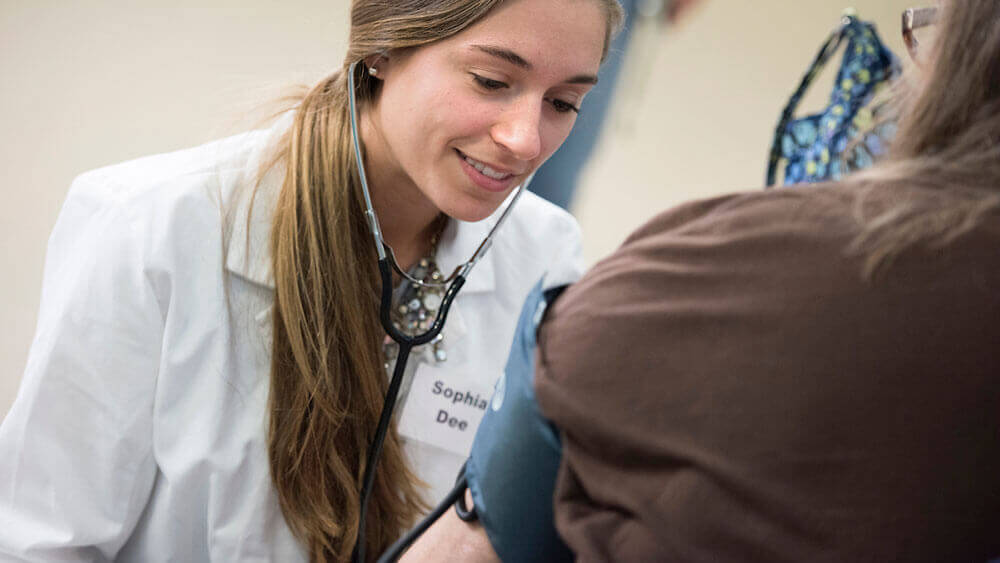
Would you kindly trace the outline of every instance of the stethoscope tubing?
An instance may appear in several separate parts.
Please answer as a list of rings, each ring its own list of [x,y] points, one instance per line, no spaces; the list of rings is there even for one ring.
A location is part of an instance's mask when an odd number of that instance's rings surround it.
[[[432,326],[424,333],[410,337],[398,330],[393,324],[390,316],[392,293],[392,270],[387,257],[379,260],[381,283],[380,321],[385,331],[399,346],[392,377],[386,394],[375,434],[368,449],[361,491],[358,533],[352,560],[356,562],[365,562],[364,532],[366,523],[368,501],[374,484],[375,470],[384,445],[384,441],[390,424],[410,352],[416,346],[425,344],[436,338],[443,328],[447,315],[454,300],[466,279],[461,274],[452,281],[443,297]]]
[[[374,484],[375,470],[382,451],[409,356],[413,348],[430,342],[438,336],[443,328],[452,304],[474,266],[491,247],[493,236],[508,217],[516,203],[530,184],[533,174],[521,184],[492,228],[469,260],[458,266],[453,274],[444,283],[448,284],[432,325],[427,331],[412,337],[394,327],[390,314],[392,307],[393,282],[392,275],[394,269],[398,270],[392,250],[384,240],[372,202],[362,154],[357,122],[358,118],[355,85],[356,61],[348,67],[348,91],[349,115],[354,152],[365,203],[365,215],[372,233],[378,256],[378,267],[381,279],[380,322],[387,335],[400,346],[377,426],[366,456],[359,502],[359,522],[355,546],[352,555],[352,562],[359,563],[365,562],[365,531],[368,501]],[[399,271],[403,277],[421,285],[426,285],[409,277],[405,272]],[[435,511],[437,516],[425,520],[429,526],[440,514]],[[418,535],[406,534],[410,542]]]

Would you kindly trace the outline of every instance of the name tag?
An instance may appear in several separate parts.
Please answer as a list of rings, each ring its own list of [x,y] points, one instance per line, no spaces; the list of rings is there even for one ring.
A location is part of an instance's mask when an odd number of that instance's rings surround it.
[[[488,406],[493,390],[491,386],[448,375],[428,364],[420,364],[415,374],[406,403],[399,420],[399,431],[404,437],[433,445],[463,457],[468,455],[477,429]]]

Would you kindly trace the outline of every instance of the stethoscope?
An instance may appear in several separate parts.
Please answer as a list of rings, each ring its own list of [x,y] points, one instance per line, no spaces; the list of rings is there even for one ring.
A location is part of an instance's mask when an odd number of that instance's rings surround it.
[[[375,434],[368,449],[360,498],[360,512],[357,539],[351,560],[357,563],[365,561],[365,530],[368,500],[374,483],[375,468],[381,453],[392,416],[408,358],[413,348],[430,342],[436,338],[442,330],[452,303],[475,265],[490,248],[494,235],[506,219],[531,180],[530,176],[517,190],[493,227],[468,261],[457,266],[450,276],[441,281],[431,282],[415,279],[399,266],[392,249],[384,240],[372,203],[362,156],[357,124],[358,117],[356,108],[355,77],[358,62],[353,62],[348,69],[348,94],[351,131],[356,161],[364,198],[366,217],[371,230],[378,255],[378,266],[381,278],[380,321],[386,333],[400,347]],[[390,315],[393,291],[392,275],[393,271],[409,282],[420,286],[438,288],[447,287],[431,327],[421,334],[410,336],[397,329],[392,322]]]

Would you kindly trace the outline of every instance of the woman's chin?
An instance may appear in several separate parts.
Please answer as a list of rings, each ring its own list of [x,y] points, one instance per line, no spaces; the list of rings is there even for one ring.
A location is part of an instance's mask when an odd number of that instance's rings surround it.
[[[504,197],[498,197],[496,201],[468,200],[470,201],[453,201],[439,207],[439,209],[451,218],[466,222],[472,223],[481,221],[492,215],[500,206],[506,198],[504,193]]]

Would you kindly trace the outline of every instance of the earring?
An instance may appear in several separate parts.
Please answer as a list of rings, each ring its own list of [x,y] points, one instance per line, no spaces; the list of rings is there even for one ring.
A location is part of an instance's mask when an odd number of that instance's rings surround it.
[[[377,76],[378,70],[375,66],[372,66],[368,68],[368,73],[373,77]]]

